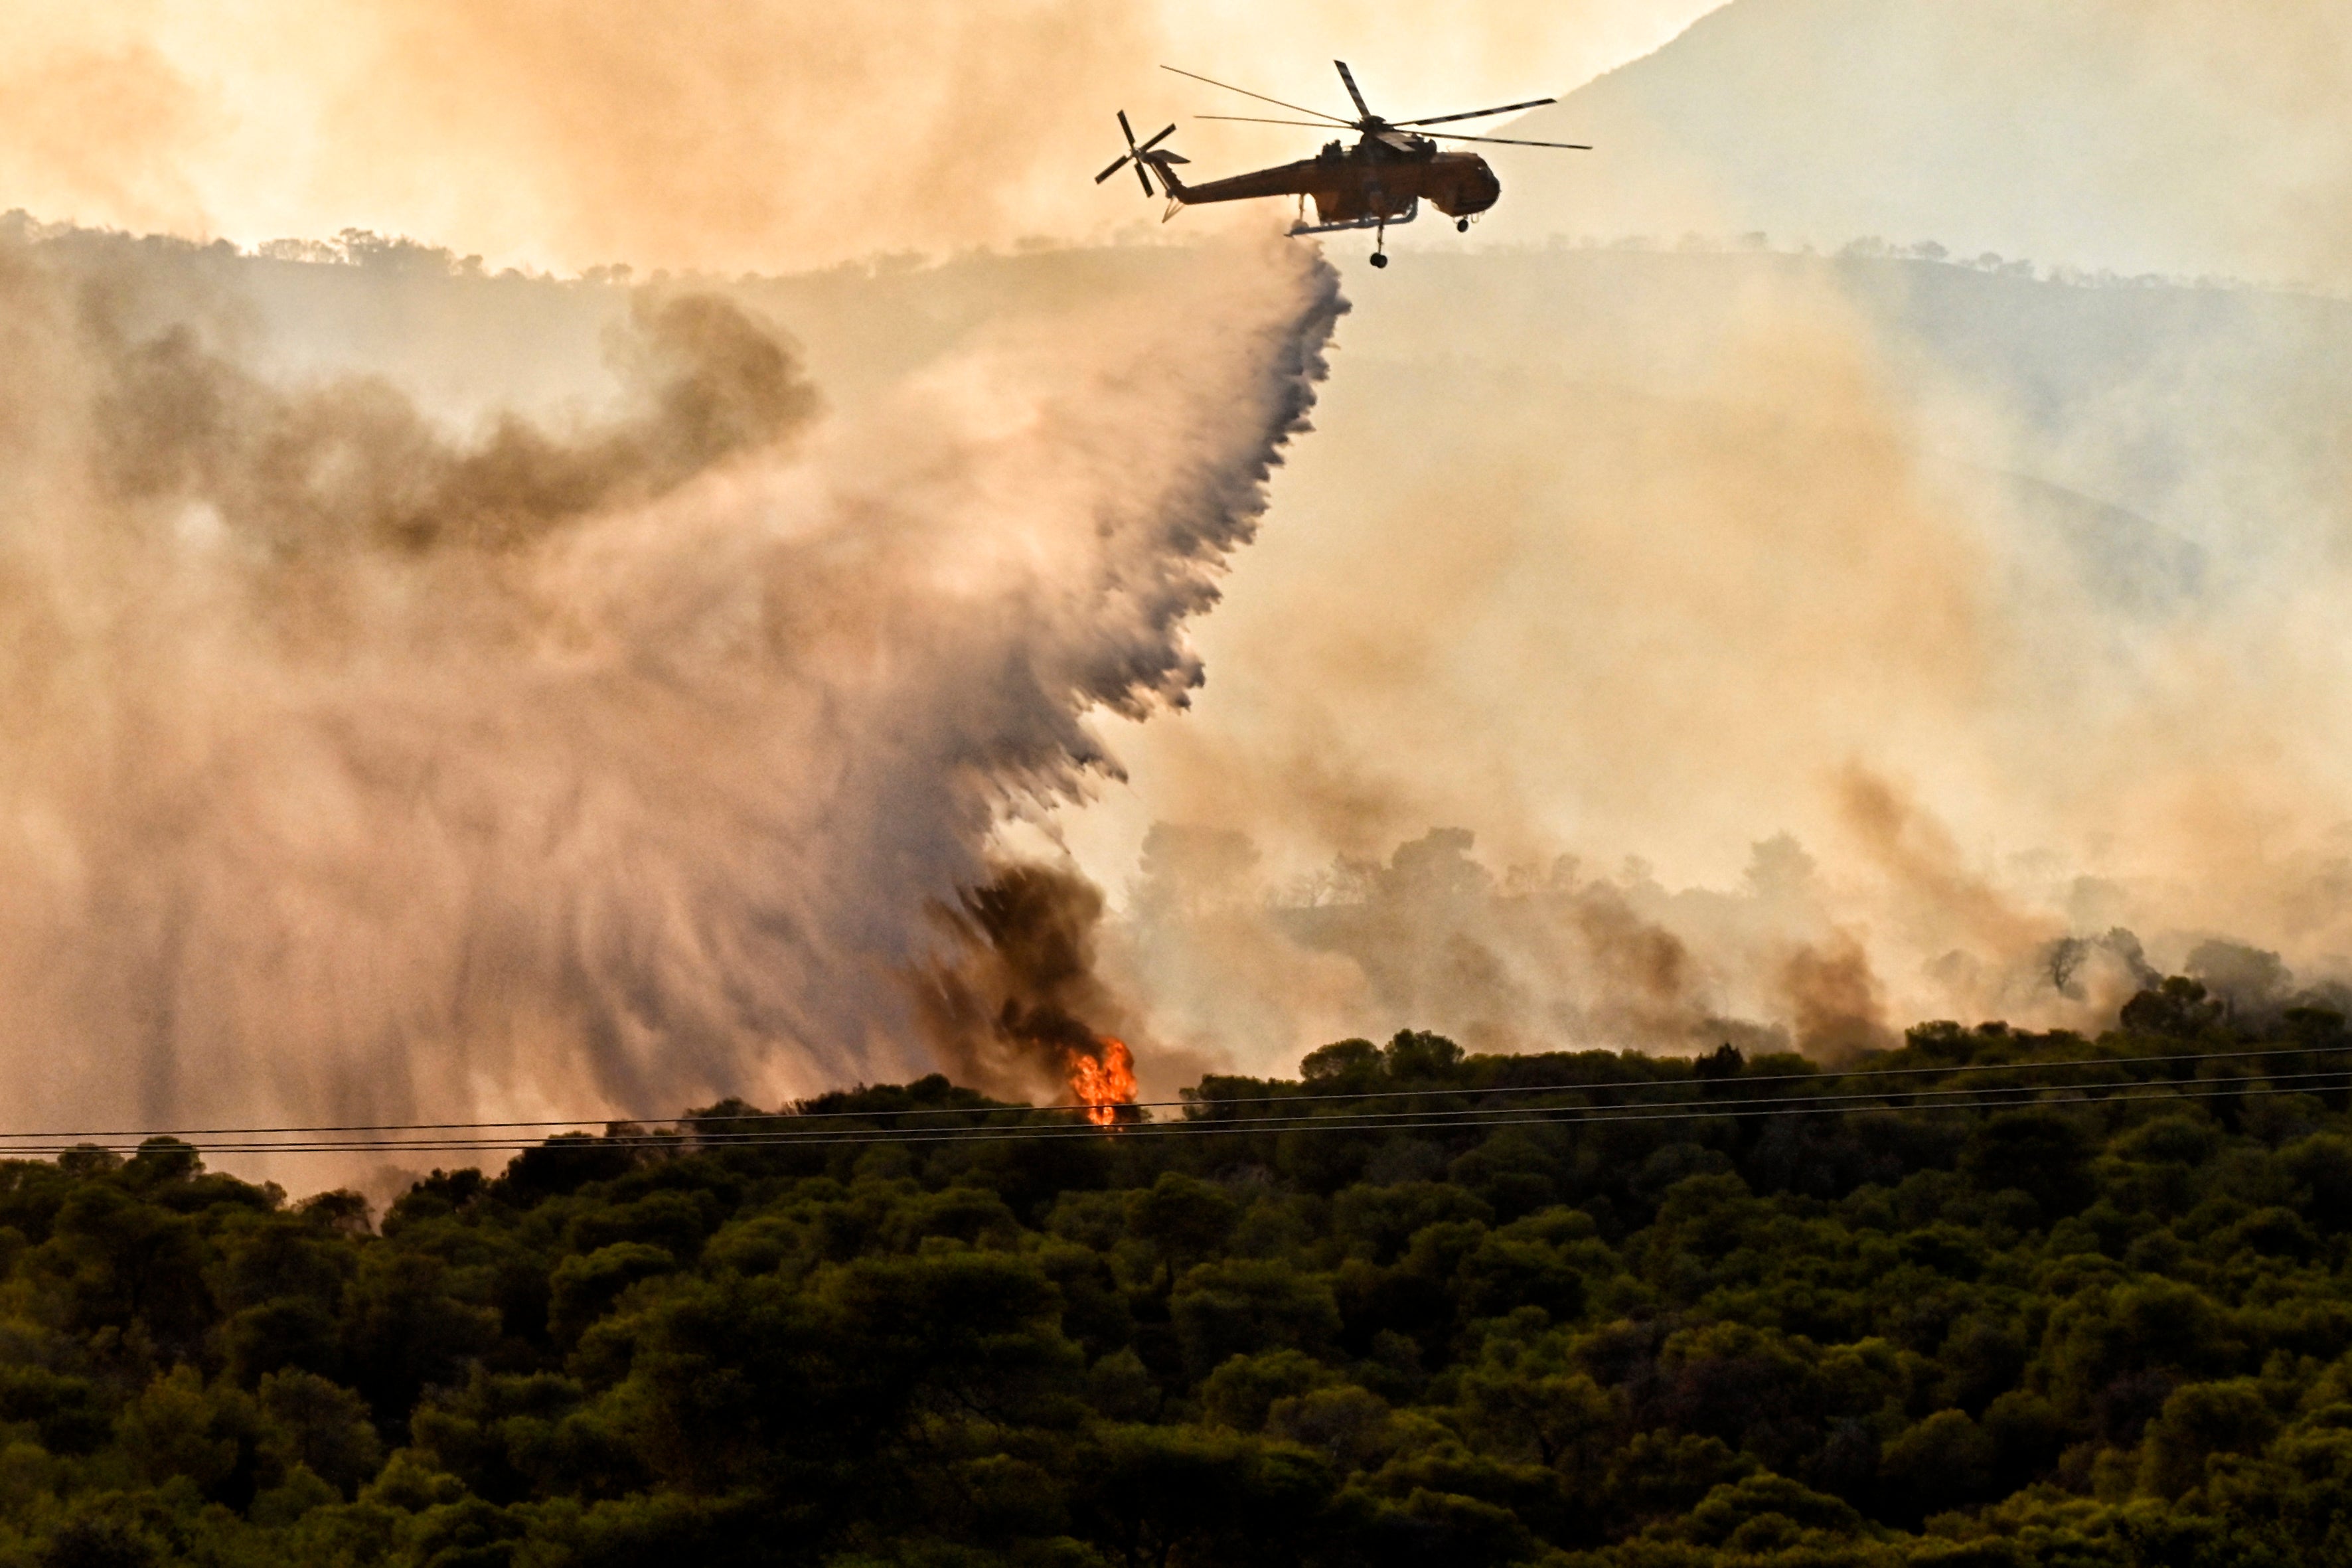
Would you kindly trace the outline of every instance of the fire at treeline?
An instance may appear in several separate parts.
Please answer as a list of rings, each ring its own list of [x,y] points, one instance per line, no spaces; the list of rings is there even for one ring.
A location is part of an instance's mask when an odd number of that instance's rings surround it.
[[[2116,1563],[2327,1561],[2352,1499],[2352,1309],[2343,1288],[2352,1195],[2352,1034],[2324,1006],[2234,1013],[2177,976],[2139,994],[2099,1037],[1933,1023],[1832,1070],[1790,1053],[1473,1055],[1428,1032],[1324,1046],[1290,1079],[1207,1077],[1171,1106],[1051,1109],[995,1100],[937,1077],[824,1094],[772,1114],[730,1100],[651,1129],[624,1125],[535,1142],[498,1171],[437,1170],[373,1217],[353,1194],[301,1200],[205,1169],[200,1149],[173,1138],[0,1164],[6,1363],[0,1373],[0,1554],[25,1563],[1335,1564]]]

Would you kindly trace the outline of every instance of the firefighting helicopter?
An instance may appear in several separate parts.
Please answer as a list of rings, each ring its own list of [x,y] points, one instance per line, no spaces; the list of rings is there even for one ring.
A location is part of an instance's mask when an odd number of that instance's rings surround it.
[[[1156,195],[1150,174],[1157,174],[1169,202],[1163,223],[1183,205],[1279,195],[1297,196],[1301,218],[1287,231],[1293,236],[1371,228],[1377,233],[1371,265],[1385,268],[1385,227],[1414,221],[1423,199],[1454,220],[1457,232],[1466,232],[1473,217],[1496,205],[1501,184],[1485,159],[1474,153],[1439,150],[1438,140],[1589,151],[1590,146],[1425,131],[1417,128],[1479,119],[1553,103],[1549,97],[1479,110],[1392,121],[1371,113],[1345,61],[1334,62],[1359,116],[1353,121],[1274,99],[1169,66],[1162,69],[1314,118],[1305,121],[1208,114],[1199,119],[1315,127],[1338,126],[1359,133],[1352,148],[1332,140],[1313,158],[1194,185],[1185,184],[1172,167],[1190,161],[1160,144],[1178,129],[1174,124],[1139,144],[1123,110],[1117,114],[1129,150],[1095,178],[1098,184],[1132,163],[1148,197]],[[1318,222],[1305,222],[1305,204],[1313,198]]]

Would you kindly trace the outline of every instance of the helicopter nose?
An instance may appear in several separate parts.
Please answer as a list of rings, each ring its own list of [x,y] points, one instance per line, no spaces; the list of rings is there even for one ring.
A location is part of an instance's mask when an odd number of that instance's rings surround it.
[[[1460,212],[1464,215],[1481,213],[1494,206],[1499,198],[1501,192],[1499,180],[1484,159],[1480,159],[1462,185]]]

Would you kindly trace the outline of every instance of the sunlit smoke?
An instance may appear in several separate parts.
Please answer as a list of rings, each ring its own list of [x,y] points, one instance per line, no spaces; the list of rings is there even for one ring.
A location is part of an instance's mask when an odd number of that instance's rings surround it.
[[[2158,972],[2280,972],[2249,989],[2277,1004],[2352,981],[2344,646],[2321,606],[2342,600],[2352,504],[2340,430],[2352,384],[2352,307],[2258,290],[2051,282],[1947,262],[1692,247],[1411,258],[1349,323],[1348,369],[1276,498],[1283,520],[1203,637],[1217,679],[1186,721],[1118,736],[1134,788],[1064,825],[1084,864],[1129,895],[1106,945],[1153,1039],[1269,1070],[1332,1038],[1435,1027],[1476,1048],[1798,1049],[1832,1060],[1893,1042],[1906,1025],[1939,1016],[2098,1031]]]
[[[1164,121],[1209,106],[1156,63],[1170,60],[1280,96],[1335,97],[1332,54],[1350,54],[1399,114],[1465,109],[1560,90],[1667,37],[1709,0],[1525,0],[1474,14],[1431,0],[1328,0],[1280,9],[1168,0],[1108,6],[1074,0],[918,0],[885,7],[835,7],[768,0],[699,6],[551,4],[550,0],[353,0],[329,12],[285,0],[102,0],[88,6],[16,6],[0,16],[0,210],[22,205],[42,217],[259,242],[359,227],[421,234],[499,266],[665,268],[737,275],[911,249],[934,254],[1043,235],[1097,236],[1156,216],[1128,187],[1100,191],[1083,179],[1117,146],[1117,109]],[[1288,158],[1296,137],[1274,127],[1194,126],[1189,144],[1211,165]],[[1219,226],[1223,215],[1197,214],[1182,228]]]
[[[1297,247],[1259,244],[1169,257],[1139,288],[1109,279],[991,330],[828,417],[785,326],[712,293],[644,291],[607,341],[618,412],[446,428],[387,382],[350,376],[289,384],[254,369],[252,303],[203,251],[72,237],[0,247],[0,326],[18,373],[0,395],[1,724],[12,740],[0,784],[0,1015],[21,1078],[12,1118],[26,1124],[404,1119],[499,1107],[651,1115],[730,1092],[771,1102],[855,1078],[929,1070],[918,977],[960,951],[949,908],[986,920],[995,828],[1115,769],[1087,718],[1181,705],[1200,674],[1187,633],[1264,505],[1264,479],[1309,405],[1339,302],[1332,273]],[[1076,1052],[1113,1067],[1104,1013],[1072,1037]],[[1034,1010],[1006,1027],[1041,1038],[1055,1021]]]

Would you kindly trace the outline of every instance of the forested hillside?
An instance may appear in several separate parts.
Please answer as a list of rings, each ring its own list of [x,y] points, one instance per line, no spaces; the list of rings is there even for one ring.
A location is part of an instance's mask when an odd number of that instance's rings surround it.
[[[127,1162],[95,1149],[0,1166],[0,1562],[34,1563],[829,1564],[2219,1563],[2344,1562],[2352,1546],[2352,1314],[2344,1288],[2352,1195],[2344,1019],[2311,1006],[2255,1026],[2175,980],[2097,1041],[1938,1024],[1839,1074],[1793,1058],[1472,1057],[1430,1034],[1319,1049],[1297,1083],[1211,1078],[1174,1113],[1103,1133],[929,1080],[828,1096],[785,1121],[724,1105],[663,1129],[558,1140],[488,1177],[436,1173],[371,1226],[357,1198],[301,1201],[205,1171],[187,1145],[154,1140]]]

